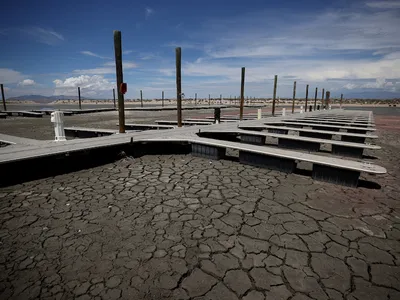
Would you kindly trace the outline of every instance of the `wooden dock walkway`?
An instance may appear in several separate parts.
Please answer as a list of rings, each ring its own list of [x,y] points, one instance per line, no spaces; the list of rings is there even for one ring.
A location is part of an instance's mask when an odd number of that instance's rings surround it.
[[[256,145],[224,140],[200,137],[198,133],[209,131],[217,131],[223,134],[228,134],[235,131],[250,136],[255,136],[259,135],[276,137],[286,140],[321,143],[363,149],[378,150],[379,147],[349,140],[335,141],[324,138],[297,136],[288,136],[277,134],[257,132],[247,132],[241,129],[261,130],[266,129],[295,130],[317,134],[323,130],[295,128],[289,127],[294,123],[284,121],[287,117],[273,117],[264,119],[235,122],[223,122],[219,124],[210,124],[206,122],[198,122],[192,126],[159,130],[163,126],[172,126],[157,124],[141,124],[151,130],[130,132],[123,134],[118,134],[113,130],[78,128],[67,128],[67,130],[80,131],[90,135],[108,135],[87,139],[77,139],[60,142],[39,142],[35,144],[25,144],[21,143],[11,146],[0,148],[0,164],[9,165],[17,162],[30,161],[45,157],[64,157],[77,152],[86,152],[96,149],[105,149],[118,146],[140,148],[143,143],[168,143],[191,144],[192,154],[213,159],[223,159],[227,149],[234,149],[239,151],[239,159],[241,163],[280,170],[286,172],[292,172],[296,166],[298,160],[313,164],[313,175],[315,179],[352,186],[356,186],[361,172],[376,174],[386,173],[386,169],[362,160],[352,160],[307,153],[301,151],[281,149],[264,145]],[[307,117],[314,116],[336,118],[350,117],[355,118],[363,117],[368,120],[367,126],[373,123],[373,116],[368,112],[333,110],[331,111],[318,111],[292,115],[298,117]],[[347,133],[336,131],[322,131],[327,135],[338,135],[364,139],[370,137],[376,139],[376,135]],[[263,124],[263,123],[283,123],[288,126],[276,126]],[[375,129],[371,126],[362,128],[369,131]],[[135,128],[136,124],[128,124],[127,128]],[[339,126],[328,125],[322,125],[334,128]],[[311,123],[300,123],[309,126]],[[347,126],[340,126],[344,127],[355,128]],[[316,124],[312,124],[313,129]]]

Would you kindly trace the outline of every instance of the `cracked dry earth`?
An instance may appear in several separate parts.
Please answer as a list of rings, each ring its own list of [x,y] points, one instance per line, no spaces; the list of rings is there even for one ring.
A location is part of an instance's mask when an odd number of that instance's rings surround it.
[[[162,156],[147,156],[137,159],[124,159],[112,164],[64,175],[0,189],[0,214],[1,218],[0,241],[0,299],[223,299],[268,300],[290,299],[295,300],[320,299],[400,299],[400,215],[399,170],[395,167],[400,157],[398,144],[392,144],[399,134],[388,134],[381,139],[381,143],[388,143],[378,155],[380,164],[388,168],[389,173],[383,176],[367,178],[382,184],[382,189],[350,188],[314,181],[309,177],[244,166],[234,161],[211,161],[186,155]]]

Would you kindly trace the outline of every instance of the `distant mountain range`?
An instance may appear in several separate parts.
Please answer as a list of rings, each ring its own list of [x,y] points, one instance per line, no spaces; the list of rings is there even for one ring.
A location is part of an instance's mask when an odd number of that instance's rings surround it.
[[[61,95],[53,96],[33,95],[25,95],[21,96],[9,98],[6,100],[13,101],[32,101],[40,103],[47,103],[52,102],[58,100],[78,100],[78,96],[71,96]],[[89,98],[81,97],[82,101]]]

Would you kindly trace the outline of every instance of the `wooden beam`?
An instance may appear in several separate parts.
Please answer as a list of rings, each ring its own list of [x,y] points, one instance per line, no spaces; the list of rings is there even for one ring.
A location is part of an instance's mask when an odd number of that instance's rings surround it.
[[[318,87],[316,87],[315,92],[314,108],[314,112],[316,110],[317,96],[318,91]]]
[[[295,99],[296,95],[296,81],[294,81],[293,92],[292,108],[292,114],[294,114]]]
[[[244,94],[245,76],[245,67],[242,67],[241,72],[241,91],[240,108],[240,120],[244,119],[243,118],[243,114],[244,98]]]
[[[125,133],[125,125],[124,102],[124,96],[121,92],[120,87],[123,82],[122,56],[121,31],[114,30],[114,47],[115,53],[116,75],[117,83],[118,101],[119,123],[119,132],[121,133]]]
[[[177,119],[178,127],[182,127],[182,101],[181,82],[181,48],[177,46],[176,51],[176,78],[177,98]]]
[[[306,88],[306,92],[305,107],[305,112],[307,112],[308,98],[309,85],[307,83]]]
[[[275,105],[276,97],[277,83],[278,75],[275,75],[274,80],[274,84],[273,97],[272,112],[272,116],[275,116]]]
[[[78,87],[78,97],[79,109],[82,109],[81,104],[81,98],[80,87]]]
[[[6,101],[4,93],[4,89],[3,84],[0,84],[2,97],[3,107],[4,111],[7,111],[6,105]]]
[[[113,89],[113,100],[114,108],[116,108],[116,100],[115,93],[115,89]]]

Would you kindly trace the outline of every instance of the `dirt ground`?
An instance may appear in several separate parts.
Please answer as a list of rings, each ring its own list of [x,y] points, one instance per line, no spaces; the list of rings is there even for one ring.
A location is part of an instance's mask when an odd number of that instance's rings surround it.
[[[211,161],[186,155],[145,156],[133,159],[128,157],[107,165],[0,189],[0,299],[227,299],[264,300],[277,299],[291,300],[328,299],[400,299],[400,132],[398,116],[375,116],[381,150],[367,153],[373,162],[388,169],[387,175],[363,175],[361,187],[353,188],[315,181],[309,176],[284,173],[242,165],[231,160]],[[0,132],[33,138],[52,138],[52,128],[48,118],[35,120],[35,126],[22,117],[17,125],[5,128],[1,119]],[[67,125],[115,128],[116,115],[104,113],[67,118]],[[133,113],[127,118],[149,122],[155,119],[172,119],[176,116],[172,113]],[[212,110],[192,114],[212,114]]]

